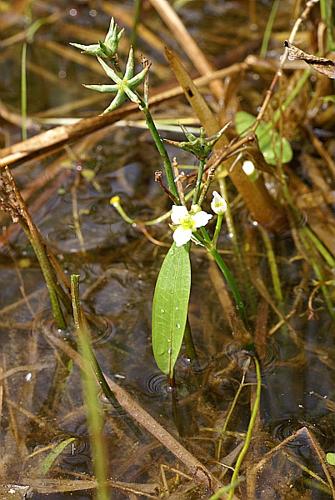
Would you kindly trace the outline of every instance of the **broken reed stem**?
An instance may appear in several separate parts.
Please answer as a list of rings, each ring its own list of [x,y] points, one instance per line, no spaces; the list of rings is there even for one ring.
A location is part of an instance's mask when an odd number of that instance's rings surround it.
[[[74,321],[77,337],[79,351],[82,357],[83,367],[81,373],[83,388],[83,395],[85,404],[90,441],[91,446],[94,471],[97,483],[97,487],[96,496],[97,500],[107,500],[110,498],[107,484],[107,455],[103,433],[104,421],[97,387],[91,368],[93,362],[90,337],[87,326],[81,307],[79,297],[79,275],[71,275],[71,291],[73,314]]]
[[[279,231],[286,226],[287,222],[286,216],[284,210],[277,204],[268,191],[261,174],[255,182],[251,181],[241,168],[240,162],[233,167],[231,159],[227,164],[227,171],[233,183],[241,195],[248,209],[255,220],[269,229]],[[221,128],[216,117],[212,113],[205,100],[188,74],[183,65],[178,57],[173,51],[166,49],[166,56],[173,71],[177,79],[184,90],[185,95],[191,106],[198,117],[208,136],[216,134]],[[252,133],[233,144],[229,144],[227,138],[223,135],[216,144],[214,148],[214,162],[210,162],[210,166],[206,167],[207,175],[214,175],[216,168],[231,154],[249,141],[254,140],[254,136]],[[220,151],[219,155],[215,157],[215,151]],[[207,178],[208,183],[212,180]],[[204,189],[200,197],[202,197]]]
[[[47,254],[42,238],[29,213],[26,205],[17,187],[14,179],[7,166],[1,177],[1,208],[5,211],[10,214],[14,222],[20,223],[32,246],[42,271],[49,294],[53,316],[58,328],[64,330],[66,327],[66,323],[60,302],[60,299],[65,292],[57,282],[54,271]]]

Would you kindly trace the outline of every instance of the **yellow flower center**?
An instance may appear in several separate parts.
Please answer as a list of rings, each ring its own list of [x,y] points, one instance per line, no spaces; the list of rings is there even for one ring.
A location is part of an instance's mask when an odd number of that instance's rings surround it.
[[[180,225],[183,229],[187,230],[191,229],[193,232],[196,228],[195,221],[191,215],[186,215],[182,220]]]

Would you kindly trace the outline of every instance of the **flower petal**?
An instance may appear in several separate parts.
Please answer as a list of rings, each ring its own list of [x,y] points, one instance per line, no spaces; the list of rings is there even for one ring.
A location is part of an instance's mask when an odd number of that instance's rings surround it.
[[[184,229],[184,228],[180,226],[175,230],[173,234],[173,238],[175,242],[177,247],[179,247],[187,243],[191,239],[192,235],[192,230],[190,229]]]
[[[215,191],[211,194],[213,194],[213,199],[211,203],[211,207],[214,213],[218,214],[216,215],[221,215],[225,213],[227,209],[227,204],[226,200],[217,192]]]
[[[172,208],[171,215],[171,219],[174,225],[175,224],[181,224],[183,218],[185,218],[188,214],[187,208],[185,206],[173,205]]]
[[[204,211],[200,211],[193,216],[193,220],[195,223],[196,228],[202,227],[205,226],[212,217],[212,215],[207,213]]]

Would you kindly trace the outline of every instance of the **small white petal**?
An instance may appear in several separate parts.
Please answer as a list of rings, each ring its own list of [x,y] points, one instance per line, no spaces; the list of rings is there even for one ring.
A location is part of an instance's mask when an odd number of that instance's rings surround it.
[[[247,160],[243,162],[242,169],[243,170],[245,174],[249,176],[253,174],[255,170],[255,167],[251,160]]]
[[[218,215],[220,215],[224,214],[227,209],[227,205],[226,201],[220,194],[215,191],[211,194],[213,194],[213,199],[211,203],[211,207],[214,213]]]
[[[205,226],[208,222],[213,216],[212,215],[205,212],[205,211],[201,211],[192,216],[192,217],[196,227],[197,228]]]
[[[188,215],[188,211],[186,207],[185,206],[181,206],[173,205],[172,208],[171,215],[171,219],[173,223],[174,224],[179,225],[177,224],[181,224],[183,218],[184,218]]]
[[[184,229],[183,227],[179,227],[174,231],[173,236],[173,238],[175,242],[177,247],[179,247],[187,243],[191,239],[192,235],[192,230],[190,229]]]

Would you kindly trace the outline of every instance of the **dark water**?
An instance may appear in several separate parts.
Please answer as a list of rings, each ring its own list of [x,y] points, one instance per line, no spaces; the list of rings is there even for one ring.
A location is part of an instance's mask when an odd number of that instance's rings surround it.
[[[103,370],[129,391],[162,425],[179,438],[184,445],[219,476],[224,469],[215,462],[215,444],[241,379],[244,358],[241,342],[232,335],[208,272],[208,260],[200,250],[192,258],[193,281],[189,316],[198,358],[192,362],[184,349],[176,366],[176,389],[172,392],[165,377],[160,374],[153,359],[151,347],[151,301],[155,282],[166,248],[153,245],[136,227],[126,224],[109,204],[111,196],[119,195],[128,215],[147,221],[170,208],[152,174],[160,167],[159,159],[148,133],[144,129],[124,126],[114,128],[80,146],[71,145],[65,152],[15,169],[17,183],[24,189],[51,167],[54,173],[50,181],[30,197],[32,215],[50,248],[57,255],[66,274],[79,273],[81,281],[80,291],[85,309],[101,318],[103,327],[92,332],[95,352]],[[307,301],[311,291],[311,272],[298,306],[294,306],[303,275],[301,261],[293,259],[298,251],[289,235],[271,238],[279,264],[284,293],[283,315],[297,308],[288,325],[281,326],[260,346],[262,366],[262,396],[260,416],[248,458],[248,466],[252,470],[242,491],[243,498],[328,498],[301,466],[309,468],[326,482],[318,450],[334,451],[334,354],[334,324],[329,318],[320,293],[315,299],[316,316],[308,319]],[[75,444],[66,448],[49,476],[58,480],[85,478],[93,474],[79,370],[52,348],[45,331],[64,336],[53,327],[47,292],[31,248],[22,232],[14,232],[1,250],[0,265],[0,332],[3,369],[5,373],[1,431],[2,465],[0,471],[2,484],[25,484],[25,478],[35,476],[41,459],[38,450],[69,437],[76,437]],[[65,46],[78,38],[68,25],[105,31],[109,16],[102,11],[105,3],[114,4],[131,12],[132,2],[53,2],[33,4],[33,20],[60,9],[64,15],[61,21],[39,31],[28,50],[28,61],[40,67],[28,70],[28,111],[30,116],[47,116],[47,110],[93,95],[81,83],[99,83],[103,77],[51,50],[47,43],[53,41]],[[248,53],[258,53],[270,2],[256,2],[256,19],[252,18],[252,1],[190,1],[179,11],[191,33],[218,67],[241,61]],[[148,434],[138,441],[130,434],[121,417],[104,401],[105,434],[109,457],[108,470],[114,480],[137,483],[158,483],[161,463],[177,467],[173,457]],[[12,43],[0,52],[0,99],[19,114],[21,43]],[[237,278],[248,308],[251,326],[256,324],[260,297],[252,286],[253,274],[246,276],[234,257],[230,237],[224,237],[220,246],[229,252],[224,258]],[[240,442],[250,419],[250,389],[249,385],[243,390],[223,443],[221,458],[229,454]],[[249,73],[240,87],[241,107],[255,112],[269,81],[260,82],[257,74]],[[84,117],[101,112],[109,101],[104,100],[67,112],[49,111],[50,118]],[[260,240],[259,232],[243,211],[234,210],[241,246],[246,242],[246,228],[255,240]],[[281,2],[275,27],[278,32],[290,28],[294,1]],[[154,13],[145,11],[145,23],[167,43],[177,46]],[[157,110],[157,116],[187,116],[190,112],[181,98]],[[20,130],[2,120],[0,134],[2,146],[20,141]],[[264,250],[260,244],[258,248],[257,265],[270,292],[272,285]],[[149,227],[151,235],[169,246],[171,237],[166,224]],[[154,62],[166,65],[163,54],[140,39],[138,48],[150,54]],[[22,30],[29,20],[21,14],[15,23],[5,29],[4,39]],[[92,493],[87,492],[51,493],[47,498],[92,498]],[[270,309],[267,328],[269,332],[280,319]],[[130,498],[128,494],[113,490],[113,499]],[[80,232],[74,223],[74,203],[80,218]],[[252,367],[245,380],[250,384],[256,382]],[[154,70],[153,82],[160,84],[160,72]],[[46,498],[46,493],[33,493],[30,499]],[[55,77],[54,83],[42,72],[43,68]],[[180,133],[162,133],[178,140]],[[81,176],[81,172],[91,172],[91,179]],[[179,498],[201,498],[196,496],[180,494]],[[181,156],[184,162],[191,162],[191,158]],[[39,203],[47,189],[49,194]]]

